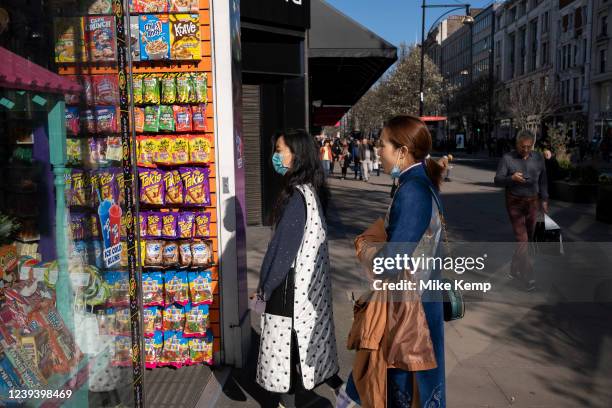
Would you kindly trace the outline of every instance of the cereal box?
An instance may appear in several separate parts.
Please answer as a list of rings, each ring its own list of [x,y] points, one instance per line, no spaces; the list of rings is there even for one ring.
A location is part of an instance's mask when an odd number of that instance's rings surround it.
[[[87,14],[92,15],[109,15],[113,13],[112,6],[112,0],[96,0],[92,2],[88,2],[87,10]]]
[[[170,58],[170,36],[168,15],[140,15],[139,20],[140,46],[140,56],[141,60],[161,60]]]
[[[170,12],[175,13],[197,13],[199,8],[198,5],[198,0],[170,0]]]
[[[176,60],[201,60],[201,42],[199,22],[199,16],[196,14],[174,14],[169,16],[170,20],[171,46],[171,59]]]
[[[133,0],[136,4],[136,11],[142,13],[168,13],[168,0]]]
[[[54,19],[55,47],[55,61],[58,63],[72,63],[84,60],[84,56],[85,52],[83,40],[83,18],[73,17],[75,18],[58,18]]]
[[[139,16],[130,16],[130,45],[132,56],[132,61],[140,61],[140,53],[139,30]]]
[[[89,60],[92,61],[114,61],[116,58],[116,37],[114,16],[97,16],[95,17],[87,17],[85,25],[85,38]]]

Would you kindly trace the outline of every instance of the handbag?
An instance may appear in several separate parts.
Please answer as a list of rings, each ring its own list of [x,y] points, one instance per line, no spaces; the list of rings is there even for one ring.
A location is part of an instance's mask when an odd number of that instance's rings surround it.
[[[293,265],[283,283],[279,288],[275,289],[266,304],[265,312],[261,316],[261,333],[256,376],[256,382],[265,389],[272,392],[285,393],[289,391],[292,385],[293,379],[291,372],[292,358],[291,360],[293,321],[293,293],[295,270]]]
[[[542,219],[537,221],[534,231],[533,240],[536,244],[538,252],[548,255],[552,255],[556,256],[560,255],[564,255],[564,248],[561,227],[547,214],[543,214]],[[550,243],[552,244],[547,244],[541,245],[541,243]],[[553,246],[552,243],[553,243],[558,244]]]

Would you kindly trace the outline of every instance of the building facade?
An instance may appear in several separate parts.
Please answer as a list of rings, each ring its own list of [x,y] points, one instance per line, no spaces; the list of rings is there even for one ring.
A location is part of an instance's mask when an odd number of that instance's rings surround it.
[[[593,6],[593,40],[591,56],[590,110],[589,121],[590,127],[589,131],[594,143],[598,145],[605,141],[609,147],[612,140],[612,64],[610,60],[612,56],[612,30],[611,26],[612,12],[612,0],[595,0]]]

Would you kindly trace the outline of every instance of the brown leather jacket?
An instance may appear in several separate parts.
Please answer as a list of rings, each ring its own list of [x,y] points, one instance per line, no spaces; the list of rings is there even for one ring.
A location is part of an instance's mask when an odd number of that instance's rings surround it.
[[[397,368],[408,371],[430,370],[437,367],[427,322],[421,301],[415,298],[398,301],[397,297],[390,299],[390,294],[385,291],[372,291],[358,300],[354,308],[354,321],[348,337],[347,345],[349,350],[357,350],[352,372],[354,381],[362,403],[362,407],[386,408],[387,382],[387,368]],[[367,262],[371,266],[371,260],[378,249],[373,243],[386,242],[386,237],[383,220],[379,219],[355,240],[356,255],[362,263]]]

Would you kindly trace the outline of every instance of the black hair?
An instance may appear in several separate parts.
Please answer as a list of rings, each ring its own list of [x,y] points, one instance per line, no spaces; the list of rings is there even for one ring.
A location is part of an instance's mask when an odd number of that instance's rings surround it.
[[[316,142],[305,130],[299,129],[292,129],[287,131],[277,133],[273,138],[272,143],[273,149],[272,154],[274,154],[276,147],[276,143],[279,138],[283,137],[285,143],[291,151],[293,155],[293,160],[290,168],[285,175],[281,177],[281,182],[279,191],[272,214],[272,223],[275,227],[280,219],[287,203],[298,185],[312,185],[318,196],[324,215],[326,211],[329,198],[329,191],[326,184],[324,172],[319,155],[319,147]]]

